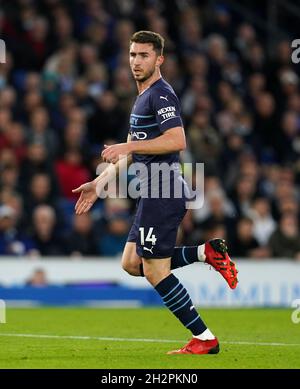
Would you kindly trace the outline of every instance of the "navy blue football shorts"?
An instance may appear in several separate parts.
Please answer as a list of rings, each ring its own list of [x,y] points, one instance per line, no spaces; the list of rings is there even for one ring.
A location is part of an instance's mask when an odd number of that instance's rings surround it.
[[[162,198],[139,198],[137,201],[137,208],[132,227],[129,233],[127,241],[136,243],[136,249],[137,255],[146,259],[157,258],[166,258],[172,256],[176,242],[178,228],[186,212],[185,202],[185,198]]]

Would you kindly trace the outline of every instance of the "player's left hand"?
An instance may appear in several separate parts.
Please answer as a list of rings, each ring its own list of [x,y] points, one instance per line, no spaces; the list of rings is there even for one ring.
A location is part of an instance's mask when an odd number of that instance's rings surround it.
[[[101,155],[104,160],[105,161],[110,162],[115,164],[120,159],[127,156],[127,155],[131,153],[130,143],[120,143],[118,144],[108,145],[104,145],[105,149],[102,151]]]

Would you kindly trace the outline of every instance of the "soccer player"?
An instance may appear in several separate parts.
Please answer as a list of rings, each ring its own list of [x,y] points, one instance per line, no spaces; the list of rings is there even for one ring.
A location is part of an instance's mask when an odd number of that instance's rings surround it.
[[[219,341],[207,327],[196,310],[187,291],[170,270],[200,261],[210,264],[223,276],[230,288],[234,289],[238,283],[236,266],[229,258],[224,240],[214,239],[196,247],[175,247],[177,230],[186,212],[186,199],[184,195],[179,198],[171,194],[170,198],[149,198],[142,196],[138,199],[136,214],[122,257],[122,265],[125,271],[134,276],[145,276],[148,281],[158,292],[167,308],[179,319],[184,326],[192,332],[193,337],[183,348],[168,352],[172,354],[213,354],[219,352]],[[143,163],[148,170],[155,163],[165,163],[176,167],[179,162],[179,152],[186,147],[185,137],[178,99],[173,89],[161,76],[160,67],[164,60],[163,54],[164,40],[159,34],[149,31],[138,31],[131,37],[129,54],[131,70],[137,85],[138,94],[131,113],[129,134],[126,143],[105,146],[101,156],[111,164],[94,181],[86,183],[73,191],[81,194],[75,206],[76,213],[81,214],[88,211],[97,199],[96,187],[101,189],[119,171],[121,166],[136,162]],[[179,167],[170,178],[171,184],[178,179],[184,186]],[[151,186],[151,174],[145,179],[141,178],[141,186],[146,183]]]

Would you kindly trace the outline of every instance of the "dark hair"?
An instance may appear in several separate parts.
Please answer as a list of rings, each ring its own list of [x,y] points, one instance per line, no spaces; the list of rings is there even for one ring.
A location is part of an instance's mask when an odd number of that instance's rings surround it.
[[[150,31],[138,31],[133,34],[130,40],[130,45],[133,43],[148,43],[152,44],[154,49],[158,54],[159,55],[163,55],[164,43],[164,39],[160,34]]]

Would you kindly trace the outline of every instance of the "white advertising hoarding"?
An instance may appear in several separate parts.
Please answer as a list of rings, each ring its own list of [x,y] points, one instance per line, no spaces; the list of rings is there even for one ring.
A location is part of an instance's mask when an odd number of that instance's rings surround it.
[[[174,273],[188,289],[195,305],[204,306],[240,307],[261,306],[284,306],[291,307],[292,301],[300,298],[300,262],[272,260],[260,262],[248,260],[241,260],[237,262],[239,285],[234,291],[230,289],[219,273],[202,263],[193,264],[184,268],[176,269]],[[25,280],[38,268],[44,269],[50,283],[60,285],[65,283],[111,281],[133,288],[150,288],[148,282],[143,277],[133,277],[124,272],[121,267],[120,260],[110,259],[87,259],[76,260],[60,259],[25,260],[7,259],[0,259],[0,286],[17,286],[24,285]]]

